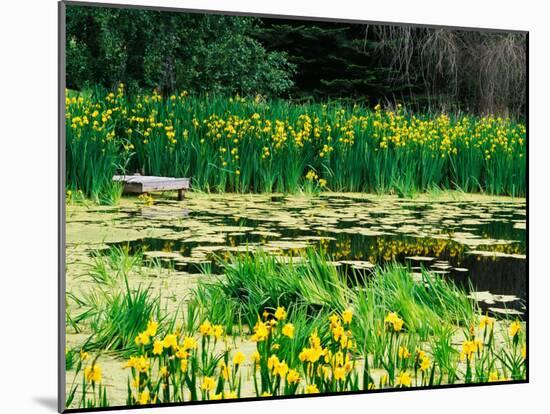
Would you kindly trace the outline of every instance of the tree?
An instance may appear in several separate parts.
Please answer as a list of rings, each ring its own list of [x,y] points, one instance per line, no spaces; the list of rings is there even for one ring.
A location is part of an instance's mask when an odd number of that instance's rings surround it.
[[[79,6],[69,5],[67,9],[67,86],[78,89],[98,83],[110,88],[121,82],[126,83],[130,89],[154,88],[167,93],[177,90],[249,95],[258,94],[269,96],[281,94],[292,86],[293,65],[288,62],[284,52],[267,52],[260,43],[249,35],[259,23],[256,18],[185,13],[177,13],[127,9]]]

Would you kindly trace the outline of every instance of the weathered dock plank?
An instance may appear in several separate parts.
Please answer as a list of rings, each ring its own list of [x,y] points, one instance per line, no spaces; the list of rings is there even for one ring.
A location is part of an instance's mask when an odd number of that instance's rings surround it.
[[[140,194],[157,191],[178,191],[178,199],[183,200],[185,191],[189,189],[190,185],[190,178],[184,178],[167,177],[153,176],[130,175],[113,175],[113,181],[122,182],[124,183],[124,192],[129,193]]]

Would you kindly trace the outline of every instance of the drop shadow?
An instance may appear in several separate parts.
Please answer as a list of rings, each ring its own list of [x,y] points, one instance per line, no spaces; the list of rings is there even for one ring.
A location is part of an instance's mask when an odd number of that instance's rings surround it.
[[[42,406],[52,411],[53,412],[57,412],[57,398],[53,397],[33,397],[33,401]]]

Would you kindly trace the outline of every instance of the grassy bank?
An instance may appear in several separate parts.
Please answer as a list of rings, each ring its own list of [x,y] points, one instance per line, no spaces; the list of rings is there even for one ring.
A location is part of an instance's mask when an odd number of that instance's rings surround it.
[[[205,191],[266,192],[287,192],[329,190],[407,194],[437,188],[520,196],[525,195],[526,163],[526,125],[507,119],[447,114],[413,114],[400,107],[391,109],[344,106],[336,102],[302,104],[235,97],[174,95],[166,98],[156,94],[128,97],[121,86],[116,93],[67,93],[67,188],[73,195],[79,191],[96,201],[113,202],[120,196],[120,188],[110,182],[115,173],[140,171],[145,174],[191,177],[194,188]]]
[[[146,286],[129,287],[127,277],[135,267],[144,265],[140,257],[130,257],[126,251],[115,249],[95,259],[88,276],[99,286],[109,286],[82,300],[94,311],[72,319],[71,324],[91,323],[92,335],[82,346],[69,350],[70,369],[76,379],[70,386],[68,406],[91,407],[111,404],[103,381],[101,354],[112,350],[125,357],[118,365],[127,370],[127,405],[317,393],[516,380],[524,379],[526,374],[525,325],[516,320],[496,319],[483,315],[464,291],[437,275],[423,272],[420,281],[414,278],[408,269],[395,265],[373,268],[369,274],[340,271],[324,253],[310,249],[292,261],[258,252],[235,255],[222,262],[223,275],[200,282],[180,312],[169,316]]]

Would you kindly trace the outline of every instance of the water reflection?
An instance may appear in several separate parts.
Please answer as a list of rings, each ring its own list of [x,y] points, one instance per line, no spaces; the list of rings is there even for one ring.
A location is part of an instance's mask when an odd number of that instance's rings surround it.
[[[118,222],[130,227],[131,222],[146,219],[149,226],[171,229],[173,233],[169,239],[151,237],[120,243],[128,246],[130,251],[173,253],[165,259],[178,269],[194,273],[200,270],[201,264],[212,262],[214,256],[227,256],[232,253],[260,247],[278,255],[295,256],[308,246],[316,246],[328,252],[335,261],[357,261],[379,264],[394,262],[406,264],[416,273],[420,267],[427,268],[440,277],[449,277],[467,288],[472,284],[474,291],[488,291],[494,295],[511,295],[519,300],[507,301],[506,306],[521,310],[526,296],[526,278],[525,204],[516,202],[416,202],[404,200],[384,200],[331,196],[304,200],[281,196],[266,197],[260,202],[250,202],[233,196],[233,198],[213,197],[209,201],[186,201],[185,214],[173,204],[146,209],[129,209],[121,212]],[[179,258],[174,259],[173,252],[179,253]]]

